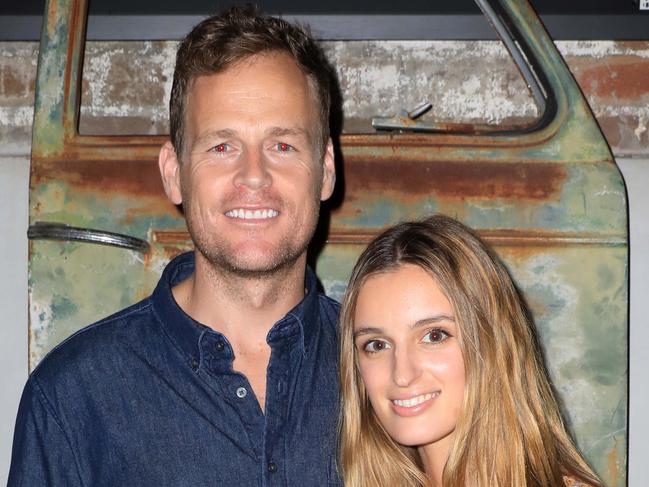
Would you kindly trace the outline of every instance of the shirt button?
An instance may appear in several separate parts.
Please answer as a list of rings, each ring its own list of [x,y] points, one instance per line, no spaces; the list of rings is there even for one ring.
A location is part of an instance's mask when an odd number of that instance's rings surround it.
[[[224,343],[222,341],[218,341],[215,345],[216,350],[219,351],[219,352],[224,350]]]
[[[245,398],[247,396],[247,392],[246,388],[242,387],[238,387],[240,388],[237,388],[236,393],[237,397],[241,398]]]
[[[277,470],[277,465],[273,462],[269,462],[267,467],[269,472],[271,473],[275,473]]]

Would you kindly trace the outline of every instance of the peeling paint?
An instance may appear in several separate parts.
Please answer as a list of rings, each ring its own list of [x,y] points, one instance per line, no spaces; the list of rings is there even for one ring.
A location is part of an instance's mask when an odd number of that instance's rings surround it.
[[[555,44],[560,53],[564,56],[581,56],[594,59],[602,59],[612,56],[617,56],[634,55],[645,59],[649,59],[649,44],[642,41],[626,41],[589,40],[583,41],[556,41]]]
[[[20,107],[14,108],[0,107],[0,125],[11,126],[27,126],[31,125],[33,118],[33,107]]]
[[[641,140],[641,136],[646,132],[647,132],[647,127],[645,124],[645,119],[640,118],[637,128],[634,131],[635,136],[640,140]]]

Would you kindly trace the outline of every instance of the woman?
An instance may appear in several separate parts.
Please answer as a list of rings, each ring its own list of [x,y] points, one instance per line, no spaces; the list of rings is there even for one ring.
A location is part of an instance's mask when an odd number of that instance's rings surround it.
[[[566,431],[545,371],[533,329],[510,277],[498,259],[470,229],[448,217],[438,215],[424,221],[399,224],[383,233],[368,246],[354,268],[341,311],[340,366],[342,401],[340,428],[340,466],[346,487],[377,486],[493,487],[546,486],[602,486],[576,449]]]

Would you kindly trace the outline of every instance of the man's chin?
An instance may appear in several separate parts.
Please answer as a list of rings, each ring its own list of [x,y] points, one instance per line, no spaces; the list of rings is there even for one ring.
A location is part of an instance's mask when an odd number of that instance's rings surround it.
[[[222,271],[242,277],[258,278],[269,277],[281,273],[285,273],[298,265],[302,254],[270,254],[267,252],[257,251],[259,252],[238,252],[237,254],[231,253],[227,255],[210,255],[209,253],[201,252],[210,265],[216,270]]]

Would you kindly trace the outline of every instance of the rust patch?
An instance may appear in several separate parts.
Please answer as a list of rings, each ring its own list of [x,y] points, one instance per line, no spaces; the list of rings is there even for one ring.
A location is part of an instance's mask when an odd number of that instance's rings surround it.
[[[89,161],[69,160],[65,162],[57,161],[41,161],[33,166],[31,183],[32,187],[52,181],[63,182],[78,192],[131,194],[140,197],[144,196],[166,198],[156,162],[130,161],[106,159],[102,161]]]
[[[191,250],[195,247],[188,231],[184,229],[178,229],[176,230],[154,230],[151,232],[152,236],[152,241],[155,243],[156,247],[161,249],[166,259],[170,260],[181,253]]]
[[[592,59],[571,63],[571,67],[579,84],[590,97],[596,97],[602,100],[614,100],[613,105],[619,105],[620,100],[629,100],[636,101],[648,97],[649,93],[647,86],[647,80],[649,80],[649,60],[634,56],[617,56],[606,58],[604,63],[593,63]]]
[[[80,54],[83,52],[85,43],[85,23],[87,2],[82,0],[71,0],[71,7],[68,13],[68,17],[62,20],[67,21],[68,25],[67,50],[67,58],[72,60],[66,63],[63,81],[63,89],[64,91],[62,120],[65,136],[68,138],[77,133],[78,107],[78,88],[79,74],[81,70],[82,57]]]
[[[613,116],[600,116],[597,120],[603,132],[606,139],[610,146],[618,146],[622,140],[621,127],[620,121],[619,117]]]
[[[16,73],[14,69],[8,68],[10,69],[4,69],[2,73],[2,84],[0,88],[2,95],[8,97],[23,95],[27,94],[30,88],[21,80],[21,76]]]
[[[583,246],[621,246],[627,244],[624,236],[610,237],[604,237],[595,234],[551,231],[544,230],[492,229],[483,229],[477,231],[481,238],[493,247],[507,247],[514,253],[527,256],[538,253],[539,249],[546,249],[552,247]],[[386,228],[377,228],[373,229],[361,228],[332,227],[327,239],[328,244],[351,244],[366,245]],[[156,242],[167,243],[176,243],[191,239],[187,232],[169,231],[163,232],[155,231]]]
[[[354,160],[345,162],[345,173],[346,199],[364,198],[361,193],[385,191],[411,195],[416,194],[433,194],[438,198],[452,197],[457,198],[512,199],[528,200],[533,199],[547,199],[559,193],[566,178],[566,165],[551,163],[524,163],[513,165],[491,161],[469,162],[430,162],[399,160]]]

